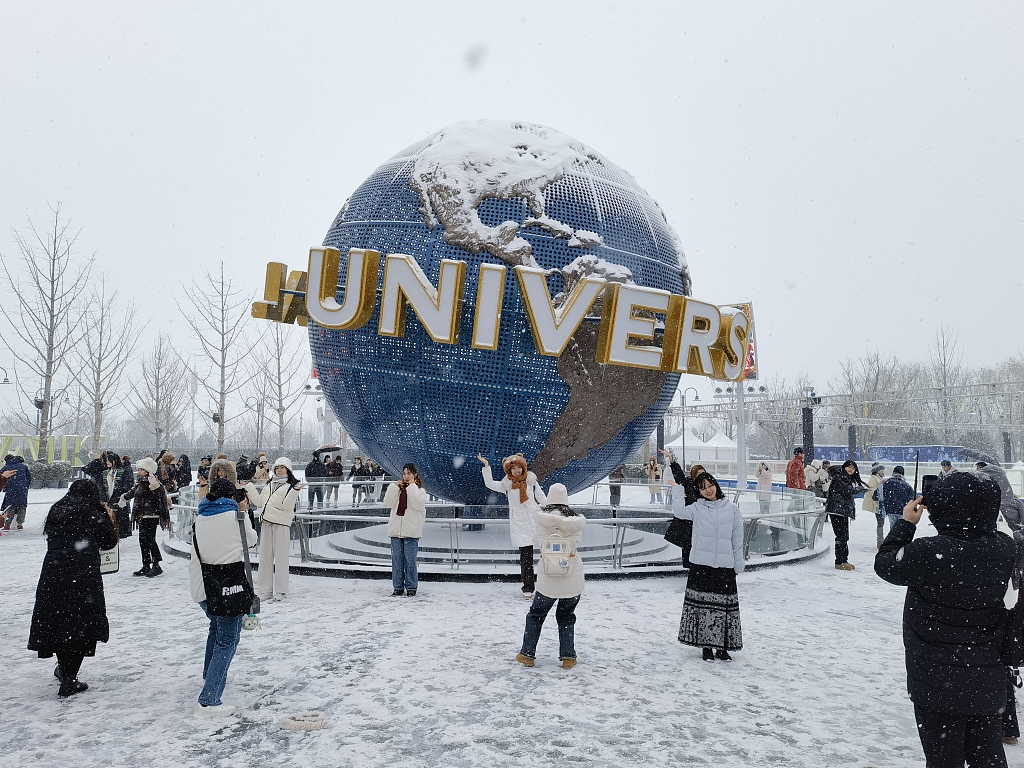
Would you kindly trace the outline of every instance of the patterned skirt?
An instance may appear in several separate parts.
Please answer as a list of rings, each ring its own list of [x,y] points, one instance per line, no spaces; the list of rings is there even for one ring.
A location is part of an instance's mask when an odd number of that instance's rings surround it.
[[[694,564],[690,567],[678,638],[679,642],[690,646],[729,650],[741,650],[742,640],[736,574],[732,568],[717,568]]]

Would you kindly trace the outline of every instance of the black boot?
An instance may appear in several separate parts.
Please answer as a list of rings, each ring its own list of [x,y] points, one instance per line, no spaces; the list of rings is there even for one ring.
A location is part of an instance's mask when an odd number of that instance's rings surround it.
[[[155,563],[148,573],[144,574],[150,578],[155,577],[161,575],[163,571],[159,563]]]
[[[61,671],[59,662],[55,665],[54,673],[54,677],[59,681],[63,682],[63,676]]]
[[[144,563],[141,569],[133,573],[132,575],[137,577],[144,576],[149,576],[151,569],[151,565],[147,563]]]
[[[402,596],[404,595],[404,590],[394,590],[391,596],[393,597]]]
[[[713,650],[709,647],[705,647],[703,650],[703,654],[702,658],[704,661],[713,662],[714,660],[714,654]]]
[[[723,649],[718,649],[715,653],[716,658],[723,661],[732,661],[732,657],[730,655],[727,651]]]
[[[61,697],[67,697],[75,695],[88,689],[88,685],[85,683],[80,681],[76,678],[63,680],[61,683],[58,695]]]

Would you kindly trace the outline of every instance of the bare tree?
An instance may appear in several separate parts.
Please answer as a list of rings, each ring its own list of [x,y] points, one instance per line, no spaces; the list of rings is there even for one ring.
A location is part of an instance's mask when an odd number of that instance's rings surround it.
[[[206,279],[198,284],[190,284],[185,292],[191,307],[185,308],[178,304],[179,312],[189,325],[200,351],[198,364],[192,365],[179,356],[181,362],[188,372],[194,375],[202,389],[216,405],[216,410],[212,415],[201,409],[203,415],[216,426],[218,452],[223,452],[226,423],[242,415],[243,411],[229,417],[226,412],[229,399],[238,393],[246,384],[246,368],[241,362],[252,350],[247,334],[251,299],[225,275],[224,263],[220,262],[217,274],[206,273]]]
[[[83,259],[75,251],[78,232],[70,232],[70,221],[61,219],[60,203],[52,208],[52,222],[42,232],[29,220],[30,235],[14,231],[24,275],[18,275],[8,259],[0,255],[0,262],[16,304],[14,317],[6,308],[0,310],[9,327],[20,329],[21,333],[4,334],[0,338],[9,352],[23,363],[30,373],[30,381],[40,383],[39,389],[33,393],[25,388],[22,375],[17,377],[19,389],[26,400],[33,403],[38,412],[38,437],[41,454],[44,455],[52,429],[52,407],[55,398],[65,397],[66,378],[70,352],[81,335],[79,320],[81,298],[87,287],[94,261],[93,255]]]
[[[288,325],[273,323],[256,350],[255,356],[260,362],[260,375],[253,379],[253,391],[259,411],[256,417],[262,419],[268,411],[273,413],[277,435],[277,454],[282,455],[285,451],[286,425],[290,414],[296,410],[303,392],[303,384],[307,379],[310,366],[308,359],[308,346],[305,342],[305,332]],[[266,430],[259,430],[262,434],[266,435]]]
[[[845,405],[836,404],[831,407],[832,415],[852,419],[873,419],[875,423],[858,430],[858,442],[865,456],[870,446],[893,437],[892,429],[882,426],[878,422],[905,420],[909,405],[902,399],[892,397],[891,392],[905,392],[919,385],[922,378],[921,366],[917,363],[904,363],[894,356],[886,357],[876,350],[856,359],[850,359],[840,364],[841,370],[837,380],[832,383],[832,391],[836,394],[849,396],[849,402]]]
[[[165,334],[159,334],[152,351],[141,360],[141,378],[133,381],[131,399],[134,405],[134,418],[152,434],[157,448],[166,447],[163,442],[182,427],[188,402],[187,381],[186,372],[173,349],[169,337]]]
[[[936,332],[928,357],[928,370],[933,385],[939,390],[935,415],[942,423],[942,443],[948,444],[950,437],[949,423],[952,416],[963,410],[963,404],[951,396],[950,390],[967,382],[967,372],[963,365],[963,354],[959,347],[959,334],[943,325]]]
[[[790,457],[793,447],[802,443],[802,414],[801,403],[810,384],[806,373],[802,373],[794,384],[788,384],[785,378],[776,377],[766,382],[768,397],[762,401],[755,400],[751,405],[757,427],[757,432],[752,443],[767,449],[774,458],[786,459]]]
[[[81,372],[79,379],[82,394],[91,413],[92,445],[99,446],[105,409],[113,405],[132,353],[134,339],[136,335],[136,308],[133,302],[121,302],[117,290],[109,290],[107,277],[103,274],[91,291],[81,321],[83,332],[82,340],[74,349],[73,355]]]

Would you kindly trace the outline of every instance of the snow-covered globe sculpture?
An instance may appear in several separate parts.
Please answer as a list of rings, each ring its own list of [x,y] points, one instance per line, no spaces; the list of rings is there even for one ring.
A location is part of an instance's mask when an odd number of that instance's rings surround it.
[[[500,468],[500,458],[521,451],[545,486],[563,482],[571,493],[597,482],[634,453],[658,425],[678,383],[678,374],[594,362],[601,308],[597,302],[558,358],[538,354],[512,268],[517,265],[544,267],[555,305],[586,275],[689,295],[690,279],[680,243],[660,208],[629,174],[586,145],[551,128],[519,121],[481,121],[452,124],[401,152],[379,167],[350,197],[330,227],[323,244],[341,251],[340,281],[344,281],[350,247],[412,256],[432,283],[437,286],[442,258],[467,262],[461,328],[472,329],[481,264],[507,265],[496,349],[475,348],[465,330],[455,345],[434,342],[411,311],[402,337],[378,335],[379,300],[368,323],[354,331],[332,330],[308,323],[313,359],[329,404],[360,449],[394,475],[408,462],[416,463],[429,492],[451,501],[469,504],[495,502],[481,481],[478,452]]]

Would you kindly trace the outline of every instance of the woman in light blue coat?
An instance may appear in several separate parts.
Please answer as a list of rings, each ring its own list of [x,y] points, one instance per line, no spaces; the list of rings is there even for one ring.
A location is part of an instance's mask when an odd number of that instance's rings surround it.
[[[742,649],[742,640],[736,575],[744,571],[743,540],[743,524],[738,506],[726,499],[716,479],[706,471],[693,480],[700,496],[692,505],[674,509],[675,517],[693,520],[693,534],[689,572],[678,638],[680,643],[703,648],[703,659],[710,662],[715,660],[732,661],[729,652]],[[681,503],[674,499],[674,506]]]

